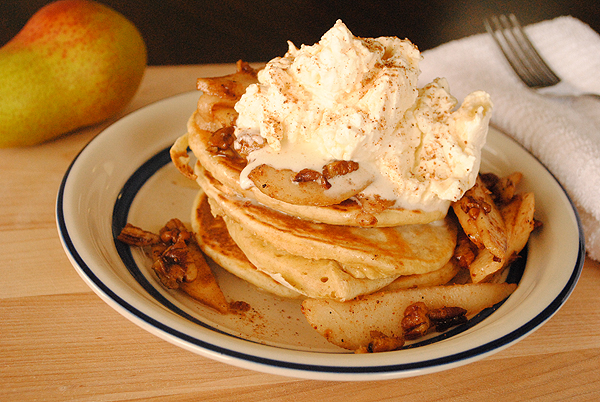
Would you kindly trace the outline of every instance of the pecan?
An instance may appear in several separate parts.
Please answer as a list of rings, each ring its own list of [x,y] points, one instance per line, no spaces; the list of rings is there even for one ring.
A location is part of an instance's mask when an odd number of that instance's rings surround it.
[[[146,231],[129,223],[128,222],[124,228],[121,231],[117,238],[119,240],[129,245],[137,246],[141,247],[150,246],[156,244],[160,242],[160,237],[153,233],[148,231]]]
[[[216,130],[210,137],[208,141],[208,149],[210,152],[215,154],[223,152],[230,149],[235,140],[234,129],[233,125]]]
[[[152,267],[162,284],[166,287],[172,289],[179,289],[179,284],[184,281],[189,282],[193,281],[197,276],[197,268],[195,264],[194,259],[189,253],[189,249],[190,243],[194,241],[192,234],[179,219],[171,219],[164,227],[160,229],[159,234],[145,231],[129,224],[125,227],[117,238],[122,241],[128,244],[140,246],[151,246],[148,254],[153,258],[153,263]]]
[[[360,193],[355,195],[355,197],[360,204],[364,212],[369,213],[378,213],[382,212],[386,209],[393,207],[395,203],[395,201],[382,198],[382,197],[376,194],[374,195],[365,195]]]
[[[165,243],[160,243],[152,245],[150,254],[148,254],[152,257],[153,261],[155,261],[160,258],[161,255],[165,252],[168,247]]]
[[[467,322],[466,314],[466,310],[460,307],[443,307],[443,308],[431,310],[429,311],[428,315],[437,332],[442,332],[454,326]]]
[[[307,169],[303,169],[294,176],[293,181],[297,183],[310,182],[320,182],[322,187],[326,189],[330,188],[331,184],[327,180],[322,174],[314,170],[306,168]]]
[[[445,307],[437,309],[429,310],[428,315],[431,320],[436,322],[446,320],[454,317],[460,315],[464,315],[466,312],[466,310],[460,307]]]
[[[477,219],[478,215],[483,211],[486,214],[490,212],[492,208],[490,204],[482,200],[478,200],[471,197],[469,197],[467,201],[460,206],[466,214],[467,213],[471,219]]]
[[[161,257],[168,265],[185,264],[188,259],[187,255],[188,255],[187,245],[183,239],[180,239],[172,245],[165,250],[161,256]]]
[[[464,232],[463,230],[459,230],[457,237],[457,242],[454,253],[454,258],[458,263],[461,268],[468,268],[473,261],[477,255],[479,251],[478,247],[474,244]]]
[[[191,233],[187,229],[183,223],[178,219],[172,219],[166,223],[164,227],[160,229],[159,234],[161,241],[168,244],[173,244],[182,239],[187,243],[191,238]]]
[[[347,174],[358,169],[359,166],[357,162],[351,161],[345,161],[335,161],[323,166],[322,173],[311,169],[306,168],[297,173],[293,179],[293,181],[297,183],[308,182],[320,182],[321,186],[325,189],[331,188],[331,185],[328,180],[334,177]]]
[[[160,259],[155,260],[152,267],[155,272],[163,285],[167,288],[172,289],[178,289],[180,284],[183,280],[185,275],[185,271],[180,265],[174,264],[168,265],[164,260],[159,258]]]
[[[460,307],[445,307],[437,309],[428,309],[424,302],[418,302],[408,306],[404,313],[404,317],[401,323],[405,339],[415,339],[425,335],[432,328],[438,332],[442,332],[454,326],[467,322],[466,314],[466,310]]]
[[[153,268],[164,286],[171,289],[175,289],[179,288],[179,284],[184,281],[191,282],[197,277],[197,269],[192,256],[189,253],[188,246],[182,236],[179,240],[167,248],[158,257],[153,264]]]
[[[499,176],[493,173],[480,173],[480,177],[486,188],[491,189],[495,187],[496,185],[500,180]]]
[[[486,188],[490,190],[492,198],[496,204],[500,206],[508,204],[513,198],[516,192],[516,186],[522,179],[522,174],[519,172],[514,172],[507,176],[501,178],[492,173],[481,174],[480,176]]]
[[[337,160],[339,161],[334,161],[324,166],[322,172],[324,179],[330,179],[337,176],[342,176],[357,170],[359,168],[359,164],[353,161]]]
[[[426,306],[423,302],[418,302],[408,306],[405,311],[401,324],[406,339],[415,339],[425,335],[429,330],[431,323],[427,314],[428,310]]]
[[[293,179],[294,182],[298,182],[299,183],[301,182],[320,181],[322,177],[322,174],[314,170],[308,169],[303,169],[298,173],[297,173]]]

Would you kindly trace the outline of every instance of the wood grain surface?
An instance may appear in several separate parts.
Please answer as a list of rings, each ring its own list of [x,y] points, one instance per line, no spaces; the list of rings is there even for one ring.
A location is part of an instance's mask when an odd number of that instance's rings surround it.
[[[123,115],[159,99],[194,89],[196,77],[227,74],[233,70],[231,65],[149,67],[139,92],[125,111],[111,120],[35,147],[0,150],[0,284],[0,401],[295,401],[393,401],[402,400],[435,401],[526,401],[599,400],[600,393],[600,264],[587,259],[576,289],[560,311],[536,332],[506,349],[481,361],[443,372],[413,378],[374,382],[335,382],[302,380],[249,371],[201,357],[164,341],[133,324],[111,308],[89,289],[70,264],[60,244],[54,213],[56,194],[64,173],[73,159],[89,140]]]

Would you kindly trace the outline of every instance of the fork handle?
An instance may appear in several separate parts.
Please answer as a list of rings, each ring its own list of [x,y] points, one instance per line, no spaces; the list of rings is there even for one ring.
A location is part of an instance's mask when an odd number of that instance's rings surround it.
[[[536,90],[542,94],[558,96],[592,96],[600,98],[600,94],[595,94],[583,91],[573,86],[567,82],[563,80],[557,84],[549,87],[539,88]]]

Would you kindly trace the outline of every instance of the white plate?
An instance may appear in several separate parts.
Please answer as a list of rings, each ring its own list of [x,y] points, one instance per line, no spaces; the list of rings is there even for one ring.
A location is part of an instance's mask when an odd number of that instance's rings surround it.
[[[578,217],[567,195],[550,173],[532,156],[509,138],[495,130],[490,131],[484,152],[482,170],[503,174],[518,171],[525,173],[521,189],[535,192],[537,207],[536,217],[545,225],[531,237],[526,258],[514,270],[524,269],[518,288],[504,303],[445,335],[419,342],[411,349],[375,354],[355,355],[327,343],[307,324],[299,310],[298,302],[282,300],[262,293],[220,269],[216,273],[226,295],[231,300],[245,300],[253,308],[244,314],[222,316],[176,293],[165,291],[148,270],[148,262],[138,250],[132,250],[115,241],[114,237],[126,221],[155,232],[168,220],[175,217],[189,223],[192,200],[197,191],[195,185],[182,177],[169,161],[168,148],[176,138],[186,132],[186,121],[195,108],[199,93],[191,92],[158,102],[133,113],[112,125],[90,142],[75,159],[65,175],[58,194],[56,211],[58,228],[64,248],[75,268],[88,285],[109,305],[142,328],[174,344],[204,356],[233,365],[269,373],[321,380],[374,380],[407,377],[444,370],[469,363],[499,351],[531,333],[546,321],[560,308],[576,285],[585,256],[583,240]]]

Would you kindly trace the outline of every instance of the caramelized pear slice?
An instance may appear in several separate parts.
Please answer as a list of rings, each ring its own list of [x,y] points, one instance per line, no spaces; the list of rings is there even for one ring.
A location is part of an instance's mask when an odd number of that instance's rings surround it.
[[[501,259],[505,255],[507,248],[507,238],[505,226],[501,213],[491,197],[491,193],[485,186],[479,176],[474,186],[466,192],[462,198],[453,204],[453,209],[465,233],[473,243],[477,245],[480,250],[486,249],[497,259]]]
[[[372,176],[364,174],[359,170],[335,177],[329,180],[324,181],[321,173],[315,171],[305,171],[297,172],[287,169],[276,169],[266,164],[262,164],[253,169],[248,176],[257,188],[264,194],[270,197],[290,204],[316,206],[326,206],[338,204],[359,193],[372,183]],[[316,174],[309,175],[313,172]]]

